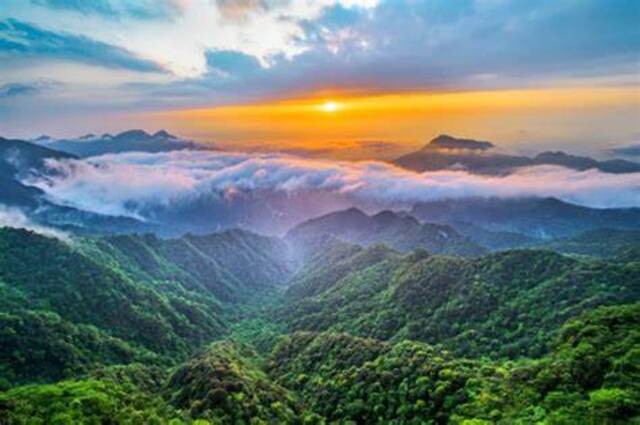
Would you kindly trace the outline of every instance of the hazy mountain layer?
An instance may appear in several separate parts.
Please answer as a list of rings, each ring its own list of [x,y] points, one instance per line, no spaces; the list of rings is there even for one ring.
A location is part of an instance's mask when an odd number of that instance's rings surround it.
[[[557,165],[576,170],[596,169],[606,173],[629,173],[640,172],[640,163],[619,159],[600,161],[587,157],[574,155],[559,151],[547,151],[532,157],[507,154],[494,151],[495,145],[489,142],[455,138],[447,135],[440,135],[418,151],[404,155],[394,161],[398,165],[419,172],[449,169],[463,169],[474,173],[489,174],[497,174],[508,173],[519,167],[542,165]]]
[[[345,241],[365,246],[378,243],[383,243],[394,249],[403,252],[407,252],[418,248],[422,248],[434,253],[456,254],[466,256],[480,255],[487,252],[484,248],[458,233],[452,226],[427,223],[422,224],[412,217],[406,214],[401,214],[386,210],[372,216],[366,214],[358,209],[353,208],[347,210],[335,212],[301,223],[288,232],[286,238],[292,242],[316,239],[324,235],[329,235]]]
[[[489,198],[462,198],[417,203],[412,209],[410,214],[422,221],[449,224],[464,230],[467,236],[480,242],[485,235],[481,230],[479,237],[474,237],[474,227],[479,227],[483,230],[520,234],[530,238],[550,239],[556,237],[566,237],[588,230],[600,228],[625,229],[640,229],[640,208],[598,209],[575,205],[552,198],[517,198],[511,199]]]
[[[47,136],[42,136],[33,140],[33,142],[51,149],[72,154],[81,157],[127,152],[144,152],[153,153],[189,149],[207,149],[204,145],[179,138],[163,130],[150,134],[142,130],[128,130],[115,135],[105,134],[100,136],[89,134],[73,139],[54,139]]]

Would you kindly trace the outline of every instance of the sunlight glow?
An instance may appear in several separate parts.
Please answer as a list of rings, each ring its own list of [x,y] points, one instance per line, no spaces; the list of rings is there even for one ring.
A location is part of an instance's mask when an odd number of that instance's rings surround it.
[[[238,149],[258,146],[285,149],[319,149],[327,156],[335,152],[343,158],[363,152],[363,141],[376,141],[380,146],[374,156],[396,157],[421,147],[430,139],[442,133],[454,133],[481,139],[492,139],[510,148],[518,149],[527,147],[528,138],[523,136],[522,129],[531,126],[536,128],[536,137],[551,141],[561,139],[576,146],[591,136],[593,125],[609,126],[614,122],[621,128],[630,128],[637,120],[637,90],[626,87],[573,87],[568,89],[542,88],[522,90],[500,90],[465,92],[406,92],[350,96],[348,93],[256,103],[150,112],[135,115],[136,123],[142,122],[149,127],[165,126],[195,139],[205,141],[215,140],[218,145]],[[550,144],[537,146],[540,150],[554,147]],[[625,133],[621,131],[611,138],[623,137]],[[589,117],[590,125],[585,125],[585,117]]]
[[[342,108],[342,105],[333,101],[327,101],[319,106],[319,109],[324,112],[331,113],[337,112],[338,110]]]

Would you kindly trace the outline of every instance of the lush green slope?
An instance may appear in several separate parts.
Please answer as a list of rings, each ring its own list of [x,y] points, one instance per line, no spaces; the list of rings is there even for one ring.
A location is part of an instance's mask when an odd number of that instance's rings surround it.
[[[245,346],[226,342],[216,343],[178,368],[168,377],[157,369],[136,365],[101,369],[78,381],[63,381],[53,385],[23,386],[0,394],[0,416],[12,424],[53,423],[194,423],[199,420],[217,424],[294,423],[412,424],[433,423],[471,424],[556,423],[636,423],[640,418],[640,303],[593,310],[569,321],[561,328],[549,354],[537,360],[497,361],[458,358],[441,348],[418,342],[407,341],[392,343],[342,334],[295,333],[281,339],[271,354],[261,357]]]
[[[191,236],[174,240],[160,240],[151,236],[129,236],[89,239],[75,239],[71,245],[22,230],[0,228],[0,324],[0,369],[2,386],[31,382],[46,382],[74,376],[100,364],[128,363],[135,360],[151,360],[163,363],[179,361],[203,344],[220,337],[227,331],[227,322],[234,310],[220,301],[250,299],[287,281],[287,263],[278,258],[284,248],[282,242],[239,231],[199,237]]]
[[[132,365],[125,367],[115,367],[97,370],[94,374],[79,380],[66,381],[45,385],[29,385],[16,388],[0,394],[0,423],[27,425],[70,424],[180,424],[192,422],[183,419],[179,413],[159,395],[165,378],[163,374],[155,370],[139,365]]]
[[[9,309],[30,309],[54,311],[64,319],[74,323],[91,324],[125,340],[133,341],[151,350],[166,352],[186,352],[190,344],[205,341],[222,332],[223,328],[221,321],[213,313],[217,307],[213,300],[192,294],[177,285],[171,285],[167,288],[153,282],[133,281],[115,265],[101,263],[83,254],[80,248],[21,230],[1,229],[0,234],[0,278],[14,291],[20,291],[28,301],[27,305],[19,303]]]
[[[271,290],[284,286],[289,278],[291,265],[288,259],[288,248],[285,243],[278,239],[265,237],[241,230],[230,230],[224,232],[201,236],[188,235],[175,239],[160,239],[152,235],[126,235],[106,237],[93,240],[93,250],[88,251],[92,255],[104,257],[100,261],[117,264],[134,279],[179,281],[181,285],[191,290],[198,290],[214,295],[218,300],[235,302],[246,301],[248,297],[260,291]]]
[[[170,378],[167,386],[171,403],[177,407],[188,412],[192,418],[201,418],[217,423],[301,423],[301,407],[290,393],[270,380],[260,366],[262,359],[252,350],[245,346],[224,342],[214,344],[205,352],[193,358],[176,370]]]
[[[0,390],[19,383],[50,382],[87,372],[100,365],[117,364],[126,364],[136,360],[151,362],[158,362],[157,354],[131,344],[91,325],[76,324],[63,320],[56,312],[20,310],[13,313],[0,313]]]
[[[307,239],[303,266],[294,277],[284,242],[239,231],[166,240],[147,235],[77,238],[70,244],[21,230],[0,229],[0,392],[0,424],[111,423],[205,424],[319,423],[391,424],[640,423],[640,258],[634,244],[607,260],[536,250],[514,250],[473,258],[433,255],[421,249],[406,255],[377,243],[364,248],[321,235]]]
[[[402,258],[389,250],[380,256],[381,247],[373,247],[323,264],[320,272],[316,266],[301,272],[288,292],[290,300],[277,312],[281,322],[291,330],[331,331],[348,332],[356,335],[395,340],[409,339],[442,344],[458,354],[500,356],[540,355],[546,351],[555,330],[567,319],[599,305],[620,304],[640,299],[640,264],[636,262],[610,262],[575,259],[548,251],[523,250],[498,253],[476,259],[435,256],[420,251]],[[324,256],[331,259],[336,255],[331,252]]]
[[[501,423],[611,423],[640,420],[640,361],[640,304],[598,309],[569,322],[561,329],[551,354],[540,359],[501,363],[484,360],[466,360],[453,357],[448,352],[422,343],[406,341],[392,345],[387,343],[345,335],[298,333],[284,339],[275,350],[268,364],[269,373],[284,387],[295,390],[310,409],[332,421],[353,421],[360,424],[385,423],[453,423],[478,424]]]

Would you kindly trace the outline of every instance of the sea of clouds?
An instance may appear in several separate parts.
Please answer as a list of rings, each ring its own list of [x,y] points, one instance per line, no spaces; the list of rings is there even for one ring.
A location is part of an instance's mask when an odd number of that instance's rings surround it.
[[[373,161],[349,162],[303,158],[282,154],[256,154],[204,151],[176,151],[163,153],[127,153],[106,155],[80,160],[48,160],[49,174],[30,176],[25,183],[42,189],[52,202],[101,214],[132,217],[145,220],[151,210],[174,208],[205,199],[228,203],[239,201],[255,192],[294,196],[304,192],[310,198],[315,193],[322,193],[355,205],[362,203],[388,208],[403,208],[420,201],[474,196],[489,197],[553,196],[566,201],[593,207],[625,207],[640,206],[640,173],[622,174],[608,174],[596,170],[578,171],[556,166],[538,166],[521,168],[508,175],[494,176],[472,174],[463,170],[451,170],[417,173],[386,163]]]

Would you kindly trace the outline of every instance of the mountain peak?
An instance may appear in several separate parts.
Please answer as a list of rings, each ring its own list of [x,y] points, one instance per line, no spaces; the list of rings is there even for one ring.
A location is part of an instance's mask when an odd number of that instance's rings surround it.
[[[120,133],[115,136],[114,138],[119,139],[147,139],[152,137],[150,134],[143,130],[139,129],[131,129],[133,130],[128,130]]]
[[[171,134],[165,130],[163,129],[162,129],[154,133],[152,137],[154,138],[173,139],[177,139],[177,137]]]
[[[347,209],[342,211],[338,211],[335,213],[344,213],[350,215],[360,215],[358,216],[366,215],[363,211],[356,207],[351,207]]]
[[[429,142],[429,144],[425,146],[425,149],[431,149],[435,148],[440,149],[455,149],[478,150],[486,150],[494,148],[495,145],[486,141],[480,141],[469,139],[456,138],[448,135],[440,135]]]

